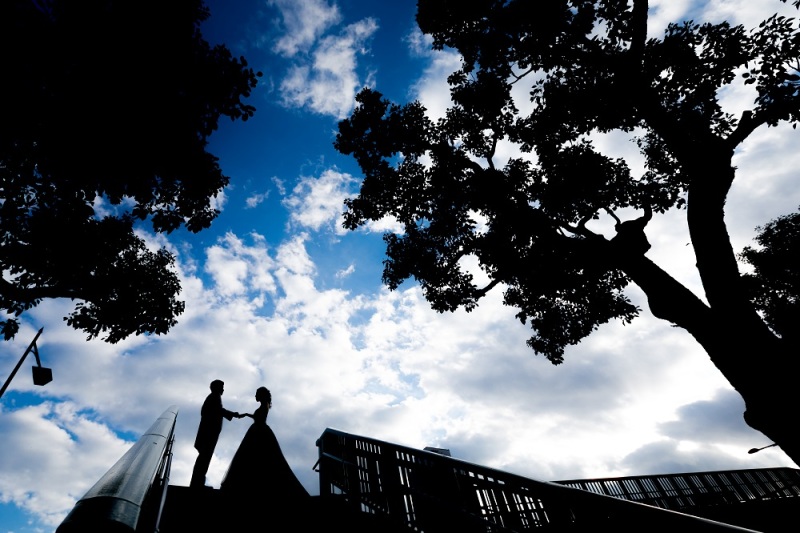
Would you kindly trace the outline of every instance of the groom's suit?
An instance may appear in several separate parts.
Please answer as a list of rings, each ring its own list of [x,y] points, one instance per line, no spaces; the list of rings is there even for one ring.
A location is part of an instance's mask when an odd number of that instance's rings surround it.
[[[222,407],[221,394],[212,391],[206,398],[201,409],[201,418],[194,446],[199,453],[194,467],[190,487],[202,487],[205,483],[205,477],[209,467],[211,459],[221,431],[223,419],[231,420],[236,414]]]

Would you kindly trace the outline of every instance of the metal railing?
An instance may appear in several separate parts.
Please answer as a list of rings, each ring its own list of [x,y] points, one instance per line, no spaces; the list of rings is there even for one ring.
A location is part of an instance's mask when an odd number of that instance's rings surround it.
[[[169,480],[175,424],[178,411],[177,406],[170,406],[142,436],[76,504],[56,531],[62,533],[97,531],[110,532],[132,532],[157,531]]]
[[[433,453],[354,435],[327,428],[317,442],[319,457],[320,494],[322,498],[337,496],[359,512],[384,515],[393,524],[426,533],[458,531],[487,533],[525,531],[540,528],[556,531],[596,531],[601,525],[626,530],[651,527],[657,523],[661,529],[684,527],[692,531],[749,531],[741,528],[639,503],[549,482],[537,481]]]
[[[736,504],[749,502],[775,500],[800,497],[800,470],[784,468],[752,469],[612,478],[554,481],[556,483],[584,490],[672,510],[682,510],[705,506]]]

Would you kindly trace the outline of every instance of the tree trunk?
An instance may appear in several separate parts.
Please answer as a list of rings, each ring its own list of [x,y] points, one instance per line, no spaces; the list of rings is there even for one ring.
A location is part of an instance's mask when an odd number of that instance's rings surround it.
[[[722,217],[722,202],[709,201],[710,192],[702,191],[691,197],[689,217],[693,243],[697,251],[697,263],[710,306],[642,254],[618,249],[614,250],[618,265],[646,294],[650,309],[654,316],[670,322],[688,331],[704,348],[713,363],[743,398],[746,405],[745,422],[774,441],[796,464],[800,465],[800,436],[795,423],[797,396],[795,391],[800,370],[793,346],[770,331],[749,302],[740,286],[740,278],[736,261]]]
[[[745,421],[777,443],[796,464],[800,465],[800,434],[793,419],[796,396],[794,392],[798,375],[797,359],[788,343],[775,335],[759,316],[744,290],[736,258],[724,220],[724,205],[736,171],[731,162],[733,151],[728,144],[709,143],[689,170],[691,175],[687,207],[687,217],[690,234],[697,260],[697,266],[712,313],[710,324],[701,327],[713,333],[699,340],[713,362],[743,398],[746,404]]]

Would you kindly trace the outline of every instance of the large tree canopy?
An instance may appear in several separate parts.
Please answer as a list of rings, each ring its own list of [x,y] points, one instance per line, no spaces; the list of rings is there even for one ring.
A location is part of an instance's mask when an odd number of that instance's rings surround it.
[[[211,202],[228,182],[214,156],[206,151],[207,141],[222,116],[246,120],[255,110],[244,102],[259,77],[242,58],[234,58],[224,45],[212,46],[203,39],[199,26],[210,15],[202,1],[36,0],[8,0],[0,3],[0,59],[4,97],[0,103],[0,308],[5,314],[0,323],[5,339],[13,337],[18,328],[18,316],[47,298],[68,298],[76,301],[75,309],[66,319],[69,324],[113,343],[133,333],[165,333],[185,307],[176,297],[180,289],[171,254],[166,249],[150,250],[135,232],[135,222],[148,220],[155,232],[169,232],[183,226],[193,233],[207,227],[218,213]]]
[[[780,256],[777,241],[762,242],[775,253],[744,252],[757,271],[747,279],[742,278],[723,217],[726,198],[737,173],[731,162],[734,152],[756,128],[800,121],[800,37],[797,21],[776,15],[750,29],[723,23],[671,23],[660,38],[648,38],[648,1],[575,0],[536,2],[522,0],[419,0],[417,20],[422,31],[432,36],[435,49],[452,48],[462,55],[462,67],[448,78],[453,103],[442,120],[432,121],[418,102],[396,106],[375,90],[363,89],[352,117],[340,123],[336,148],[356,158],[365,176],[358,196],[347,201],[346,226],[352,228],[390,215],[405,226],[402,234],[386,234],[387,252],[383,279],[392,289],[411,276],[419,281],[431,306],[440,311],[474,307],[490,288],[503,286],[506,304],[518,308],[518,317],[534,329],[528,345],[555,363],[561,363],[565,350],[611,319],[632,320],[639,312],[623,291],[632,282],[645,291],[651,313],[691,333],[747,402],[746,422],[770,436],[800,465],[800,433],[796,432],[798,348],[785,321],[787,307],[773,297],[778,286],[768,281],[773,263],[790,260],[795,271],[797,255]],[[702,300],[648,258],[645,229],[652,217],[674,208],[685,210],[704,293]],[[591,136],[617,130],[635,136],[645,162],[644,172],[633,172],[626,161],[600,153]],[[732,84],[749,84],[757,95],[751,108],[737,117],[722,110],[719,91]],[[479,287],[461,259],[475,256],[492,281]],[[500,142],[516,144],[520,155],[501,162],[495,155]],[[593,226],[600,215],[616,221],[614,237],[606,237]],[[523,102],[513,94],[529,95]]]

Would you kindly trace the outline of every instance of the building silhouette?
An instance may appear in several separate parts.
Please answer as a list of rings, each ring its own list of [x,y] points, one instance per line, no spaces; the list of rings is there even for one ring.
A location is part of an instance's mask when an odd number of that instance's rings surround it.
[[[786,525],[795,521],[800,509],[800,470],[788,468],[756,469],[554,481],[538,481],[452,458],[447,450],[435,448],[420,450],[326,428],[317,441],[319,459],[314,468],[319,474],[320,494],[296,506],[272,505],[254,489],[254,499],[233,501],[215,489],[168,485],[177,408],[173,406],[166,410],[130,450],[81,498],[59,527],[57,533],[93,531],[122,532],[248,531],[259,525],[272,531],[320,530],[377,531],[459,532],[592,531],[607,527],[620,531],[679,530],[694,531],[786,531]]]

